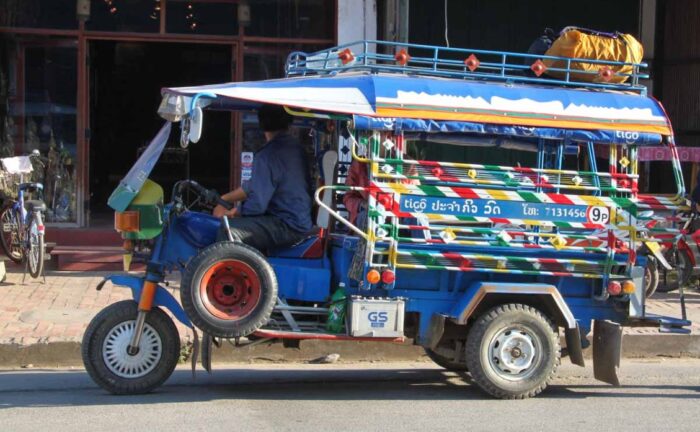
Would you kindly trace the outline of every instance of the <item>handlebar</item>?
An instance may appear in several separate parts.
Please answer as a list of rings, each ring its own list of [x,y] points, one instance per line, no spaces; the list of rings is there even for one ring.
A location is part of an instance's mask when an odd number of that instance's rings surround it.
[[[226,210],[230,210],[234,208],[234,204],[222,199],[220,195],[216,190],[204,188],[197,182],[193,180],[183,180],[176,183],[175,187],[173,189],[173,200],[182,192],[185,187],[188,187],[194,191],[203,199],[205,203],[212,204],[217,204],[223,206]]]

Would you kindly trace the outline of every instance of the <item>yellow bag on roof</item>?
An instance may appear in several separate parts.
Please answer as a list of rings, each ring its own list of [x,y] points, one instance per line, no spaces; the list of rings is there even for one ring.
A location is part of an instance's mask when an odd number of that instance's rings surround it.
[[[560,35],[546,52],[544,55],[574,58],[579,58],[632,63],[641,63],[643,56],[643,46],[631,34],[613,33],[615,34],[595,32],[570,27],[564,29]],[[614,73],[607,82],[599,72],[605,65],[580,62],[571,62],[571,69],[584,71],[593,73],[580,73],[572,72],[570,76],[572,80],[590,82],[613,83],[623,83],[629,78],[618,73],[629,74],[633,73],[633,67],[628,65],[622,66],[609,66]],[[566,73],[561,71],[552,71],[551,68],[566,68],[566,60],[542,59],[547,69],[546,74],[558,78],[565,78]]]

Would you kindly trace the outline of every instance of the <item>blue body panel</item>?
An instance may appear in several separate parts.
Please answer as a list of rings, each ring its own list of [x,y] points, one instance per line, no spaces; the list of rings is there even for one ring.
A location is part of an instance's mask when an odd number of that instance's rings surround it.
[[[327,256],[315,259],[301,258],[308,245],[292,248],[276,256],[267,257],[278,278],[278,296],[286,300],[325,303],[340,282],[344,283],[349,294],[373,297],[400,297],[406,300],[406,312],[418,313],[420,317],[418,343],[426,336],[430,319],[434,313],[455,319],[473,297],[483,282],[494,282],[521,286],[528,284],[545,284],[556,287],[562,295],[582,330],[586,332],[590,329],[592,319],[607,319],[622,323],[626,317],[624,311],[616,309],[613,301],[598,301],[593,298],[593,293],[600,290],[601,280],[564,277],[466,272],[455,272],[440,270],[397,269],[396,284],[388,289],[380,284],[362,288],[347,276],[358,242],[358,237],[343,235],[331,235]],[[160,266],[161,270],[184,270],[189,260],[202,249],[215,242],[220,228],[218,219],[204,213],[184,212],[177,216],[170,213],[171,207],[166,205],[165,214],[169,221],[163,234],[158,237],[152,256],[151,266]],[[191,324],[180,304],[166,289],[159,285],[154,304],[169,309],[177,319],[187,326]],[[144,279],[132,276],[114,275],[106,277],[115,284],[130,287],[135,298],[139,299]],[[573,252],[552,251],[547,253],[560,258],[575,257],[580,254]],[[448,245],[413,245],[412,248],[438,251]],[[470,250],[474,247],[449,245],[450,250]],[[501,248],[491,246],[490,253],[498,254]],[[149,274],[145,277],[158,281],[157,274]],[[511,254],[527,254],[527,251],[511,251]],[[627,257],[620,256],[621,261]]]
[[[152,306],[162,306],[169,310],[181,323],[192,329],[192,324],[188,318],[184,310],[176,299],[163,287],[158,285]],[[139,300],[145,279],[140,277],[124,275],[111,275],[104,278],[110,281],[115,285],[124,286],[130,288],[135,302]]]

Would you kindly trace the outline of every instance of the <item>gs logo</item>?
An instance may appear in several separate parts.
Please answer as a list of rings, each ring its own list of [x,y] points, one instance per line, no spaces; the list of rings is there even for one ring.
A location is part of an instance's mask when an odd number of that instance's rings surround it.
[[[388,312],[375,312],[377,311],[368,313],[368,319],[371,324],[371,327],[383,327],[388,320]]]

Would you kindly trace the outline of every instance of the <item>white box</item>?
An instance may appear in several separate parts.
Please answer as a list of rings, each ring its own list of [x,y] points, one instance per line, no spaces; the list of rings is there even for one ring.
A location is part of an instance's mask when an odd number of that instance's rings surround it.
[[[404,310],[405,304],[402,299],[384,298],[373,298],[351,297],[348,311],[348,319],[351,337],[404,337]]]

